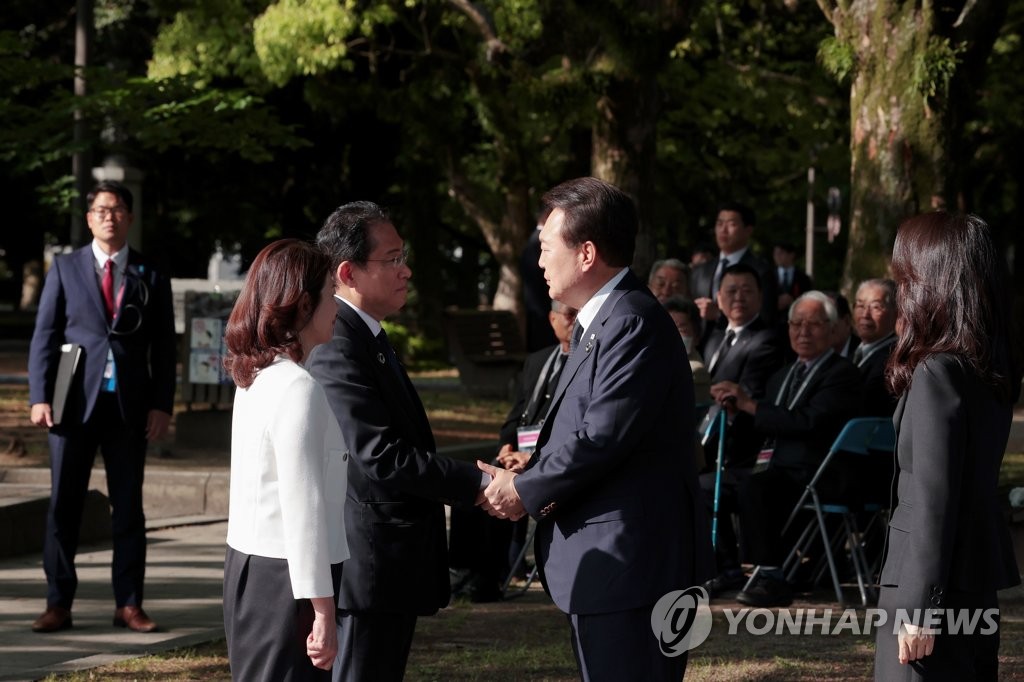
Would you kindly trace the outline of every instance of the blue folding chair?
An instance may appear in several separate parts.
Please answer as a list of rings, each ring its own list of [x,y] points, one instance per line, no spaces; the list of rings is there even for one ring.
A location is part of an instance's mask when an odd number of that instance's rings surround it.
[[[785,524],[783,534],[787,531],[802,511],[811,511],[814,515],[804,529],[783,565],[786,578],[791,582],[813,543],[820,537],[838,601],[843,606],[844,600],[834,554],[845,547],[848,552],[856,574],[862,606],[866,606],[875,599],[873,583],[874,563],[868,564],[864,541],[867,531],[876,520],[885,518],[889,503],[889,499],[866,499],[855,504],[839,503],[821,499],[818,489],[819,482],[834,460],[841,455],[864,456],[863,466],[869,469],[876,466],[877,458],[883,458],[890,468],[897,441],[891,418],[855,418],[848,422],[837,437]],[[841,520],[835,533],[830,537],[827,522],[828,516],[837,517]],[[871,518],[863,531],[859,528],[858,515],[870,514]],[[821,578],[825,567],[820,565],[814,576],[815,583]]]

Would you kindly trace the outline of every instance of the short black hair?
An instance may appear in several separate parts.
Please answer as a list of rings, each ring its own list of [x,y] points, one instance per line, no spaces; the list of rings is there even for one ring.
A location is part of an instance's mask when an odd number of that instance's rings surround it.
[[[593,242],[606,264],[613,267],[626,267],[632,263],[639,222],[634,202],[625,192],[608,183],[593,177],[583,177],[561,183],[543,196],[542,204],[550,210],[561,209],[565,215],[561,232],[562,238],[568,246],[575,247],[587,241]]]
[[[719,205],[718,212],[727,211],[738,213],[743,221],[745,226],[752,227],[756,226],[756,216],[754,210],[750,207],[742,203],[735,201],[728,201]]]
[[[760,275],[754,267],[746,263],[739,262],[728,266],[722,271],[722,278],[723,282],[726,275],[748,275],[754,278],[758,291],[761,291],[762,285]]]
[[[680,296],[673,296],[664,301],[663,306],[667,312],[679,312],[687,315],[691,322],[696,324],[700,317],[699,309],[693,301],[687,298]]]
[[[331,271],[335,272],[342,262],[349,261],[362,265],[366,263],[373,248],[368,229],[375,224],[391,222],[387,210],[370,201],[356,201],[340,206],[326,219],[316,238],[316,244],[331,260]]]
[[[792,254],[796,254],[796,249],[795,245],[791,242],[785,241],[779,241],[774,244],[774,248],[780,249],[787,253]]]
[[[117,196],[130,214],[133,210],[133,196],[129,189],[120,182],[112,181],[101,181],[93,187],[86,197],[86,207],[90,209],[98,194],[103,193],[111,193]]]

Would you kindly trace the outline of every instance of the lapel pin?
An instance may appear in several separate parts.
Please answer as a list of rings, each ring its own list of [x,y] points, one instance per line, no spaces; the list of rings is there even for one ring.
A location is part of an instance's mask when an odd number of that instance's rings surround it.
[[[585,353],[589,353],[593,347],[593,343],[596,337],[596,333],[592,333],[589,338],[584,350]]]
[[[377,358],[378,362],[383,365],[386,362],[383,353],[379,352],[378,351]]]

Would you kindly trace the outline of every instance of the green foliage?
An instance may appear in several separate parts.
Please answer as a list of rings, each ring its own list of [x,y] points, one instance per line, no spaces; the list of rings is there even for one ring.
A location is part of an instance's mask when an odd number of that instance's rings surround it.
[[[848,83],[856,67],[857,60],[855,50],[849,43],[840,40],[834,36],[828,36],[820,42],[817,56],[819,61],[825,70],[841,83]]]
[[[911,84],[914,90],[926,98],[942,97],[946,95],[950,82],[957,70],[960,60],[960,55],[967,49],[964,44],[951,45],[949,38],[930,35],[924,49],[915,54]]]
[[[389,341],[399,357],[406,363],[417,368],[426,359],[439,357],[443,349],[443,343],[438,339],[428,339],[425,335],[413,333],[408,326],[395,322],[385,321],[381,323],[388,336]]]
[[[153,43],[153,55],[148,68],[149,78],[161,80],[186,75],[199,87],[205,87],[216,79],[235,78],[259,88],[264,79],[252,40],[253,12],[267,6],[267,0],[210,0],[201,2],[197,1],[175,14],[173,19],[161,28]]]
[[[783,240],[803,245],[808,165],[817,167],[816,203],[819,224],[823,222],[825,192],[831,184],[846,190],[849,175],[848,128],[848,92],[814,62],[818,46],[832,31],[812,3],[802,3],[792,12],[783,10],[780,3],[748,2],[708,3],[696,14],[688,39],[675,46],[676,57],[661,78],[666,97],[658,134],[659,200],[656,216],[663,231],[659,234],[664,256],[682,256],[697,242],[714,243],[712,227],[716,205],[725,200],[740,200],[754,207],[759,220],[754,234],[755,248],[768,258],[774,241]],[[841,271],[845,241],[816,240],[815,284],[825,287],[835,286]]]
[[[356,3],[351,0],[280,0],[270,6],[253,24],[253,41],[263,72],[272,84],[282,85],[295,76],[314,75],[337,68],[352,69],[352,62],[346,59],[348,52],[347,41],[360,23],[354,11]]]

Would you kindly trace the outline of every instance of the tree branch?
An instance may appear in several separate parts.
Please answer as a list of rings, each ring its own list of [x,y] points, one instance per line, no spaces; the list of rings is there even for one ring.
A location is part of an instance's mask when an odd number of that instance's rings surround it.
[[[816,0],[819,7],[830,24],[835,25],[833,13],[831,4],[829,0]]]
[[[486,58],[488,62],[492,61],[496,54],[507,52],[507,47],[496,35],[488,20],[479,9],[467,0],[449,0],[449,2],[466,15],[476,27],[484,39],[486,48]]]

